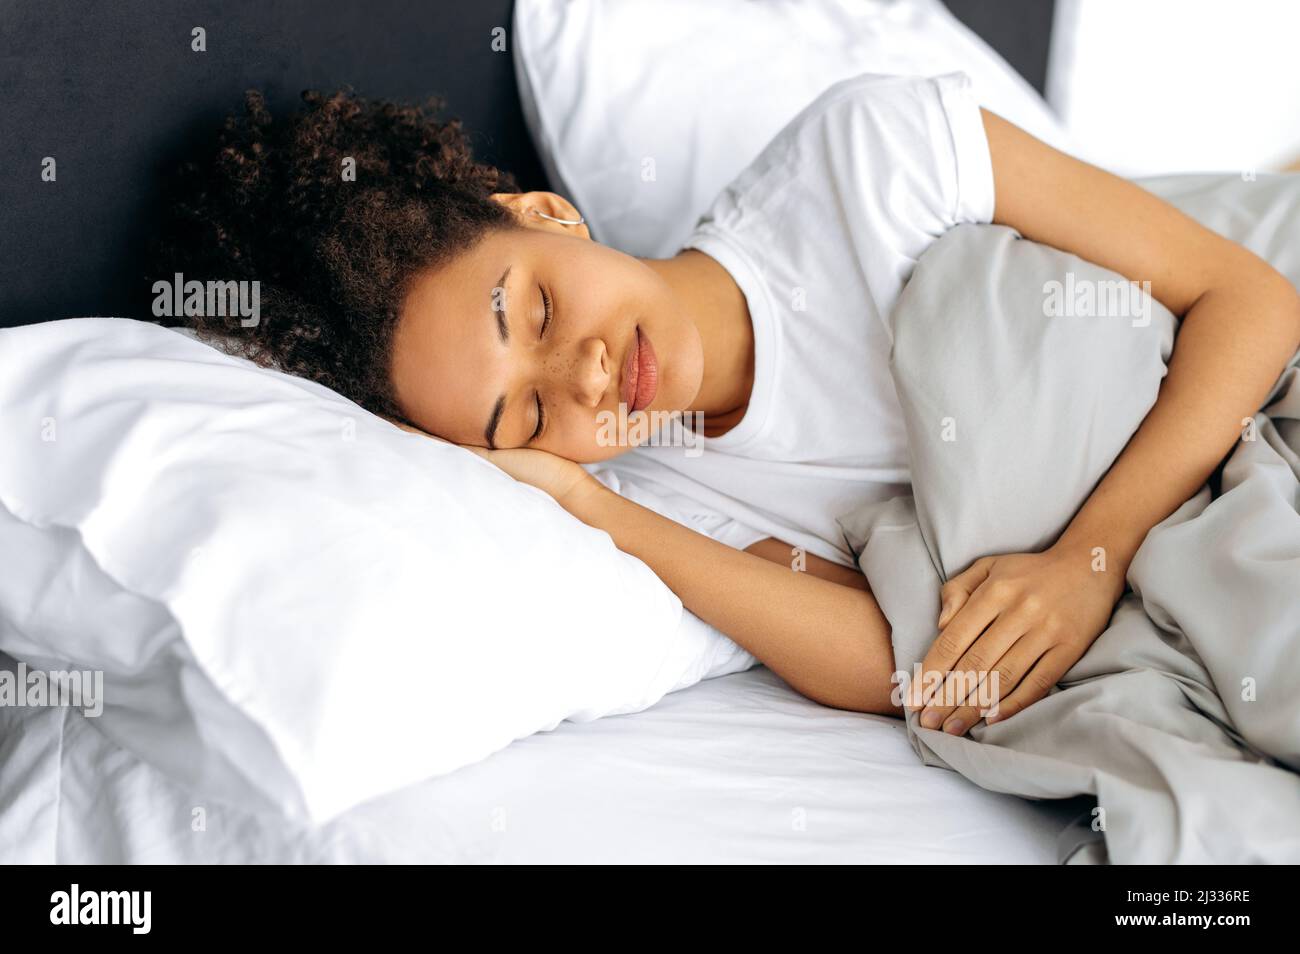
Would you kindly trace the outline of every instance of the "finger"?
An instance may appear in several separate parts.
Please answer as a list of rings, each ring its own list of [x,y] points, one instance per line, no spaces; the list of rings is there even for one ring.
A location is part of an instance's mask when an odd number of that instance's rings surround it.
[[[990,722],[994,722],[1000,705],[1010,696],[1025,677],[1052,647],[1051,642],[1025,634],[999,659],[988,673],[980,691],[982,704],[981,716]]]
[[[942,729],[945,733],[957,736],[965,735],[968,731],[976,725],[981,717],[979,708],[975,706],[963,706],[954,710],[943,722]]]
[[[964,571],[951,579],[941,588],[941,609],[937,628],[942,629],[951,618],[987,578],[994,562],[994,558],[986,557],[978,560]]]
[[[945,680],[943,693],[934,697],[921,713],[921,725],[927,728],[947,727],[959,708],[972,706],[987,690],[983,688],[991,670],[1029,629],[1031,623],[1021,615],[1000,615],[979,638],[977,638],[956,663]],[[973,725],[976,720],[968,717],[962,720],[966,727]],[[993,680],[994,684],[1000,683],[1000,678]]]
[[[1048,695],[1072,665],[1070,648],[1057,644],[1041,656],[1018,682],[1015,689],[1007,696],[995,704],[994,708],[986,715],[986,721],[991,724],[1004,721]]]
[[[967,695],[964,704],[954,709],[942,722],[942,730],[950,734],[963,735],[976,725],[979,720],[995,713],[1002,698],[1011,694],[1022,678],[1049,649],[1051,644],[1022,634],[998,660],[995,666],[983,673],[977,691]]]
[[[1002,607],[990,595],[986,587],[981,587],[954,617],[947,627],[941,631],[922,662],[922,674],[937,672],[945,677],[961,657],[997,616]],[[938,687],[932,677],[926,680],[932,696]]]

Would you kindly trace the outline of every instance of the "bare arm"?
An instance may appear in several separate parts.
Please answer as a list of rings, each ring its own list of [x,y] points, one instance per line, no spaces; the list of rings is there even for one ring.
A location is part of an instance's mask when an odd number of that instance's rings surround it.
[[[845,567],[809,553],[801,552],[784,541],[769,537],[746,547],[744,551],[796,571],[801,571],[838,584],[870,592],[868,581],[859,569]]]
[[[902,713],[891,701],[893,665],[890,628],[860,574],[861,584],[846,585],[808,572],[792,572],[788,546],[769,539],[755,544],[768,558],[727,546],[616,494],[597,481],[582,482],[559,502],[579,519],[609,533],[618,548],[643,560],[690,610],[744,647],[802,694],[824,705],[848,710],[896,715]],[[852,572],[813,557],[818,571],[852,581]]]
[[[954,682],[997,675],[1000,687],[991,708],[966,700],[931,702],[921,714],[922,725],[962,735],[984,714],[990,722],[1010,717],[1047,694],[1103,631],[1124,588],[1128,569],[1147,532],[1194,494],[1241,435],[1244,420],[1254,416],[1300,341],[1300,297],[1285,278],[1248,250],[1212,232],[1138,186],[1057,151],[995,115],[984,112],[995,183],[995,222],[1011,226],[1028,238],[1069,251],[1138,282],[1149,281],[1152,295],[1183,320],[1157,401],[1113,465],[1052,547],[1042,553],[987,555],[944,585],[939,636],[923,662],[926,672],[960,672]]]
[[[617,548],[644,561],[693,613],[731,638],[806,697],[832,708],[898,716],[903,711],[892,702],[894,668],[890,627],[861,574],[806,553],[807,572],[793,572],[791,547],[770,537],[752,545],[747,552],[725,545],[616,494],[573,462],[535,449],[488,450],[472,446],[464,448],[489,460],[516,479],[545,490],[569,512],[587,524],[609,533]],[[389,417],[398,428],[428,437],[423,431]]]
[[[1167,375],[1155,405],[1127,447],[1069,527],[1066,536],[1088,547],[1105,546],[1120,579],[1148,531],[1190,498],[1241,435],[1243,418],[1254,416],[1281,370],[1300,345],[1300,298],[1287,279],[1242,246],[1221,237],[1134,184],[1052,149],[998,116],[984,112],[993,163],[996,201],[995,221],[1015,228],[1025,237],[1069,251],[1137,281],[1150,280],[1152,295],[1183,320]]]

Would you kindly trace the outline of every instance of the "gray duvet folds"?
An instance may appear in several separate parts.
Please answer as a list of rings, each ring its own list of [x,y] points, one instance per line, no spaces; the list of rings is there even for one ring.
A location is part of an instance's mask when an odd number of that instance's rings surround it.
[[[964,738],[920,727],[915,713],[908,716],[908,736],[925,762],[955,770],[987,789],[1034,798],[1095,797],[1098,805],[1060,836],[1060,859],[1072,863],[1300,862],[1300,355],[1296,356],[1233,450],[1220,476],[1149,533],[1128,572],[1129,587],[1106,630],[1050,696],[998,725],[979,724]],[[892,365],[912,449],[913,494],[843,515],[840,521],[892,629],[896,669],[910,672],[935,640],[940,586],[982,555],[1040,550],[1055,540],[1154,403],[1178,322],[1150,296],[1128,293],[1113,273],[995,226],[962,226],[943,236],[923,257],[890,321],[894,337]],[[1251,248],[1300,285],[1300,181],[1300,177],[1184,177],[1144,183],[1197,219]]]

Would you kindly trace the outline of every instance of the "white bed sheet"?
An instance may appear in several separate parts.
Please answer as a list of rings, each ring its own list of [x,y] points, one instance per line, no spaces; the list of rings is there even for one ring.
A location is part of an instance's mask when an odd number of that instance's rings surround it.
[[[198,799],[108,739],[77,709],[0,707],[0,863],[345,862],[519,863],[700,862],[729,863],[1054,863],[1058,833],[1078,805],[1030,802],[981,790],[954,773],[921,765],[896,720],[826,709],[800,696],[761,666],[673,693],[645,712],[574,723],[518,741],[481,762],[364,804],[316,829]]]

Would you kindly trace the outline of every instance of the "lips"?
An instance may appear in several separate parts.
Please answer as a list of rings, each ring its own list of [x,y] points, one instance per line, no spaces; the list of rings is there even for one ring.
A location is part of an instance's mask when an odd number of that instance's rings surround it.
[[[624,360],[620,385],[620,397],[629,412],[642,410],[652,402],[657,392],[658,380],[658,369],[657,360],[652,344],[638,326],[635,330],[634,341]]]

